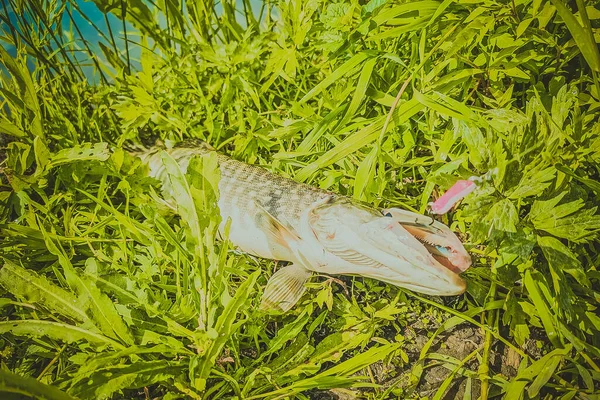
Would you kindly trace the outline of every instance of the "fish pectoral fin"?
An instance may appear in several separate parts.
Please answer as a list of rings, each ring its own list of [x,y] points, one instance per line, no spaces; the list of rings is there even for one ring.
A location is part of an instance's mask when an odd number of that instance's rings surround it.
[[[256,225],[267,235],[269,242],[283,246],[288,249],[292,249],[291,242],[298,241],[300,240],[298,235],[271,214],[259,203],[255,201],[255,203],[260,210],[256,216]]]
[[[301,297],[306,289],[305,284],[311,275],[310,271],[298,264],[292,264],[279,270],[273,274],[267,283],[261,302],[260,309],[264,311],[271,311],[286,312],[292,308]]]

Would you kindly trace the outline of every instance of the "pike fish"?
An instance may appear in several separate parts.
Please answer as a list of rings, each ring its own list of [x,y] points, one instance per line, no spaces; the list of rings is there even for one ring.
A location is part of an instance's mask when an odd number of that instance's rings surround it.
[[[263,168],[234,160],[222,154],[217,154],[221,177],[218,188],[220,193],[218,204],[222,218],[221,233],[227,220],[232,219],[228,239],[243,251],[264,258],[292,262],[271,275],[263,294],[261,308],[285,312],[294,306],[305,290],[305,284],[314,272],[332,275],[356,275],[375,279],[424,294],[448,296],[462,294],[467,286],[459,274],[471,266],[471,258],[456,235],[445,225],[423,215],[396,208],[378,210],[341,195],[294,181],[272,173]],[[216,150],[204,142],[188,141],[171,148],[154,147],[138,154],[149,167],[151,176],[168,185],[168,177],[161,158],[161,150],[167,151],[185,173],[191,159]]]

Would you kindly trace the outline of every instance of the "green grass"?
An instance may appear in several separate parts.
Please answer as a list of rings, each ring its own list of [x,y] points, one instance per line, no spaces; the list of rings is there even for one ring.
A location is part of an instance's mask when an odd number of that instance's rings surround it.
[[[115,45],[123,30],[110,32],[96,55],[73,23],[71,32],[63,32],[55,22],[79,13],[77,3],[2,0],[1,40],[18,48],[17,58],[0,49],[2,66],[0,132],[11,139],[0,167],[0,388],[8,397],[61,398],[327,398],[343,394],[368,399],[415,398],[427,394],[430,398],[595,399],[600,385],[599,249],[600,145],[600,56],[595,41],[599,34],[599,2],[463,2],[309,1],[269,2],[253,12],[248,1],[219,3],[162,1],[149,8],[143,1],[130,1],[125,18],[140,33],[126,32],[131,46],[142,47],[140,60]],[[215,242],[217,224],[215,159],[198,158],[187,175],[165,159],[180,203],[176,214],[163,203],[159,183],[146,177],[146,168],[119,147],[127,143],[149,143],[199,137],[232,157],[381,207],[396,206],[419,211],[459,179],[492,171],[491,178],[443,220],[459,233],[476,262],[464,275],[469,285],[466,295],[444,300],[422,296],[369,279],[315,277],[299,305],[283,316],[258,312],[261,294],[276,263],[235,252],[227,242]],[[455,328],[476,331],[473,348],[458,357],[443,347]],[[101,9],[122,16],[122,2],[93,0]],[[428,374],[438,367],[448,372],[425,394]],[[95,67],[100,84],[88,84],[83,67]],[[509,374],[501,366],[510,360],[515,369]]]

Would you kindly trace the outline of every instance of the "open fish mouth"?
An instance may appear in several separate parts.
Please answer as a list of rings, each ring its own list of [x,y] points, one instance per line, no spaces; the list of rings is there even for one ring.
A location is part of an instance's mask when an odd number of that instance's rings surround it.
[[[429,252],[438,262],[451,271],[457,274],[464,273],[463,266],[453,264],[449,257],[453,248],[440,246],[433,243],[428,242],[426,239],[422,238],[417,235],[413,235],[416,239],[420,241]]]
[[[467,270],[471,265],[471,258],[456,235],[445,225],[430,217],[404,210],[394,208],[382,210],[384,216],[392,218],[397,222],[409,233],[422,244],[425,248],[437,262],[455,274],[459,274]]]

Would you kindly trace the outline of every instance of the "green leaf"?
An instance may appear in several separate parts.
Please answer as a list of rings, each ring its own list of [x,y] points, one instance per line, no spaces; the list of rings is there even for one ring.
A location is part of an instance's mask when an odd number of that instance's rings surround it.
[[[88,277],[98,282],[109,291],[128,300],[142,308],[146,309],[149,315],[157,315],[165,322],[171,334],[176,336],[185,337],[192,337],[194,332],[186,328],[170,318],[153,305],[149,304],[136,293],[130,292],[107,280],[91,274],[87,274]],[[127,282],[128,286],[133,286],[132,280],[124,279]]]
[[[520,181],[516,187],[506,193],[510,199],[517,199],[541,194],[551,184],[550,180],[554,179],[556,171],[554,167],[549,167],[543,168],[541,164],[531,167],[528,165],[525,169],[525,171]]]
[[[390,343],[377,347],[373,347],[366,351],[356,355],[349,359],[317,375],[317,377],[322,376],[348,376],[353,374],[372,364],[382,360],[402,348],[402,343]]]
[[[576,316],[575,308],[577,304],[577,299],[564,273],[563,268],[568,270],[571,266],[571,271],[578,272],[579,278],[583,280],[583,283],[589,285],[587,279],[583,270],[573,269],[573,265],[577,266],[577,260],[570,257],[568,248],[553,237],[538,237],[538,243],[542,249],[550,268],[550,277],[556,294],[555,301],[557,304],[556,314],[565,317],[567,321],[572,321]],[[567,264],[560,264],[566,260]]]
[[[4,287],[6,291],[12,294],[23,301],[37,305],[56,313],[76,321],[83,322],[89,320],[81,301],[71,293],[53,284],[44,277],[17,265],[5,259],[4,265],[0,271],[0,285]]]
[[[93,319],[98,327],[108,336],[121,340],[131,346],[134,342],[131,332],[116,309],[112,300],[96,286],[95,282],[90,279],[77,273],[73,280],[77,282],[78,294],[85,299],[86,299]],[[86,261],[86,267],[96,264],[96,260],[89,257]],[[98,267],[91,267],[94,269]]]
[[[519,346],[523,346],[525,342],[530,336],[530,330],[527,322],[528,316],[523,309],[519,302],[517,297],[511,294],[507,299],[504,305],[505,311],[502,317],[503,323],[510,326],[513,335],[516,342]]]
[[[441,114],[453,118],[455,118],[461,121],[476,121],[478,117],[468,106],[440,93],[434,92],[433,95],[428,95],[415,91],[414,95],[416,100],[417,100],[426,107],[435,110]]]
[[[87,307],[95,324],[105,335],[115,339],[119,339],[129,345],[133,344],[133,338],[129,330],[116,310],[114,304],[107,295],[101,292],[93,281],[84,276],[81,276],[75,269],[68,258],[62,246],[58,243],[54,243],[46,231],[42,227],[42,231],[49,252],[57,256],[66,278],[69,285],[78,295],[83,304]],[[97,262],[93,259],[89,258],[86,263],[88,266]]]
[[[307,324],[309,320],[309,314],[308,316],[304,310],[293,322],[287,324],[277,332],[277,334],[274,338],[270,340],[268,349],[261,356],[261,360],[268,356],[280,350],[285,344],[285,343],[290,341],[297,337]]]
[[[218,206],[219,194],[218,186],[220,178],[220,171],[218,165],[218,158],[216,152],[211,152],[200,157],[194,157],[189,163],[186,174],[186,178],[190,185],[190,190],[196,211],[200,219],[200,226],[208,226],[211,222],[217,227],[221,221],[220,214]]]
[[[154,361],[141,361],[133,363],[129,365],[121,365],[109,368],[92,374],[90,378],[82,381],[76,386],[70,389],[69,392],[79,398],[86,399],[104,399],[111,398],[113,394],[124,389],[133,389],[151,386],[160,382],[167,382],[180,376],[185,371],[184,367],[175,362],[171,362],[166,360],[158,360]]]
[[[519,38],[527,29],[530,25],[534,19],[532,18],[526,18],[521,21],[517,27],[516,32],[516,37]]]
[[[123,61],[115,51],[101,42],[98,42],[99,46],[106,59],[111,65],[111,66],[117,70],[122,70],[126,68],[126,64]]]
[[[74,188],[79,192],[93,201],[99,206],[108,212],[124,227],[126,232],[137,241],[145,245],[150,245],[152,236],[146,227],[136,220],[130,218],[112,206],[104,202],[91,194],[78,188]]]
[[[119,351],[105,352],[101,354],[90,357],[79,369],[73,376],[70,386],[75,388],[81,380],[85,380],[84,386],[89,385],[89,378],[98,373],[110,369],[111,365],[118,363],[119,360],[136,355],[141,356],[148,354],[151,355],[159,355],[178,356],[189,355],[191,351],[185,349],[183,345],[179,343],[175,346],[170,345],[173,343],[165,344],[161,344],[151,347],[146,347],[147,343],[142,346],[131,346]],[[168,338],[172,341],[178,342],[172,338]]]
[[[314,351],[314,347],[309,343],[309,339],[307,335],[304,331],[300,330],[293,336],[288,338],[289,344],[277,353],[277,357],[267,364],[270,369],[274,370],[282,368],[288,368],[292,366],[297,365],[307,360]],[[263,361],[258,365],[263,365]]]
[[[0,333],[11,333],[17,336],[44,337],[44,336],[57,340],[72,343],[82,340],[87,342],[95,346],[110,346],[116,349],[124,349],[122,345],[112,339],[97,333],[88,330],[64,323],[38,320],[15,320],[0,322]]]
[[[36,399],[41,400],[73,400],[75,399],[57,388],[40,382],[34,378],[24,377],[3,369],[0,369],[0,393],[9,393]]]
[[[48,168],[50,168],[65,164],[81,161],[106,161],[110,156],[107,143],[94,143],[96,144],[85,143],[85,144],[63,149],[50,157]]]
[[[4,121],[0,121],[0,133],[16,137],[24,137],[28,135],[18,127],[9,121],[5,120]]]
[[[534,201],[530,214],[530,218],[533,224],[536,229],[545,231],[555,236],[577,242],[586,242],[594,239],[600,229],[600,215],[596,214],[597,207],[582,209],[584,203],[582,199],[578,199],[561,205],[557,205],[566,193],[562,193],[554,198],[546,201]]]
[[[265,394],[266,397],[273,398],[276,396],[287,396],[310,389],[317,388],[321,389],[345,387],[367,387],[372,385],[358,382],[365,377],[352,375],[368,366],[383,360],[385,358],[390,356],[395,352],[401,349],[402,344],[398,343],[391,343],[378,347],[374,347],[347,360],[314,376],[299,380],[296,378],[293,383],[275,391]]]
[[[519,222],[519,218],[517,210],[512,201],[508,199],[503,199],[493,204],[485,220],[495,229],[513,233],[517,232],[516,226]]]
[[[297,152],[301,154],[309,154],[313,147],[324,134],[327,133],[327,129],[329,125],[336,121],[336,118],[347,108],[343,105],[340,105],[330,112],[318,122],[306,136],[297,148]]]
[[[353,197],[358,200],[362,200],[363,201],[368,200],[367,192],[368,188],[371,184],[374,177],[377,158],[379,153],[376,145],[374,145],[368,154],[360,164],[357,170],[355,180]]]
[[[568,192],[563,192],[548,200],[535,200],[532,205],[529,215],[529,218],[533,221],[542,221],[549,218],[561,218],[580,209],[584,203],[578,201],[577,204],[573,204],[568,208],[563,207],[555,210],[556,206]]]
[[[559,329],[561,333],[575,348],[579,352],[586,352],[598,358],[600,357],[600,349],[597,347],[581,339],[571,332],[571,330],[564,324],[559,322]]]
[[[49,162],[50,156],[50,152],[48,148],[41,137],[35,137],[33,142],[34,148],[34,153],[37,166],[36,173],[39,173],[45,169]]]
[[[296,179],[300,181],[305,181],[314,173],[320,169],[330,165],[357,151],[359,149],[375,141],[379,136],[386,118],[385,116],[381,116],[372,122],[367,126],[352,134],[321,156],[314,162],[309,164],[301,169],[296,175]],[[395,109],[392,119],[388,127],[388,131],[407,121],[414,115],[424,108],[415,98],[403,103]]]
[[[375,30],[376,33],[368,37],[368,40],[378,41],[389,38],[397,37],[405,33],[415,31],[427,26],[435,19],[439,11],[444,8],[439,2],[433,1],[419,1],[415,2],[411,2],[389,8],[383,9],[372,20],[378,25],[389,25],[394,26],[389,29],[385,29]]]
[[[441,4],[440,2],[426,0],[424,1],[419,1],[407,3],[399,5],[392,5],[381,10],[373,19],[376,24],[381,25],[386,23],[393,19],[403,15],[412,15],[416,12],[420,13],[424,13],[427,15],[432,15],[437,11]]]
[[[363,65],[351,102],[349,103],[343,118],[338,125],[340,127],[345,127],[346,123],[356,117],[357,111],[363,100],[368,88],[373,72],[375,66],[378,59],[376,58],[370,58]]]
[[[565,166],[556,164],[558,165],[555,165],[556,169],[570,176],[576,180],[580,182],[592,190],[598,195],[600,195],[600,183],[595,180],[579,176],[572,171],[572,170]]]
[[[357,347],[365,344],[365,342],[369,340],[369,334],[365,332],[356,333],[358,332],[348,331],[335,332],[326,337],[316,346],[315,350],[310,357],[310,362],[318,367],[325,362],[338,362],[346,352]],[[287,371],[286,375],[294,376],[294,371]]]
[[[591,284],[581,264],[574,253],[565,245],[557,239],[549,236],[538,236],[537,241],[550,265],[555,269],[564,271],[572,276],[583,286],[590,287]]]
[[[161,30],[154,18],[152,12],[142,0],[129,0],[125,7],[119,0],[90,0],[95,3],[99,10],[107,14],[112,13],[118,18],[123,17],[136,28],[148,35],[159,45],[165,50],[168,43],[161,34]],[[173,20],[173,15],[170,19]]]
[[[530,75],[525,72],[521,69],[515,66],[515,67],[510,68],[501,70],[502,72],[508,76],[521,79],[528,80],[530,79]]]
[[[33,115],[30,127],[33,136],[44,137],[44,133],[42,125],[40,106],[38,100],[35,85],[28,68],[24,59],[16,60],[10,56],[3,46],[0,46],[0,59],[6,68],[15,80],[20,92],[19,97],[23,104]],[[27,112],[24,108],[21,112]]]
[[[481,129],[474,124],[470,124],[461,120],[453,120],[453,124],[456,132],[460,134],[462,138],[462,142],[467,146],[468,150],[469,161],[474,164],[475,167],[482,170],[491,156],[491,150],[488,146],[486,139]]]
[[[364,4],[362,7],[362,12],[365,14],[369,14],[376,10],[378,8],[385,4],[389,0],[369,0],[368,3]]]
[[[200,245],[199,239],[202,237],[202,230],[200,220],[190,184],[186,178],[184,171],[182,171],[179,165],[171,155],[165,151],[161,151],[161,158],[169,181],[169,185],[163,184],[163,190],[169,196],[174,199],[177,206],[177,210],[182,219],[187,232],[186,239],[192,244],[192,248],[197,249]]]
[[[523,229],[519,229],[514,233],[509,233],[504,236],[501,247],[500,247],[499,251],[507,255],[516,255],[524,261],[528,259],[536,243],[536,238],[531,228],[523,226]]]
[[[571,350],[571,345],[563,348],[555,349],[530,365],[525,369],[520,371],[517,376],[507,385],[505,394],[506,398],[515,399],[522,398],[523,392],[528,382],[532,382],[527,390],[528,395],[532,398],[536,397],[543,386],[548,382],[563,359],[568,356]]]

